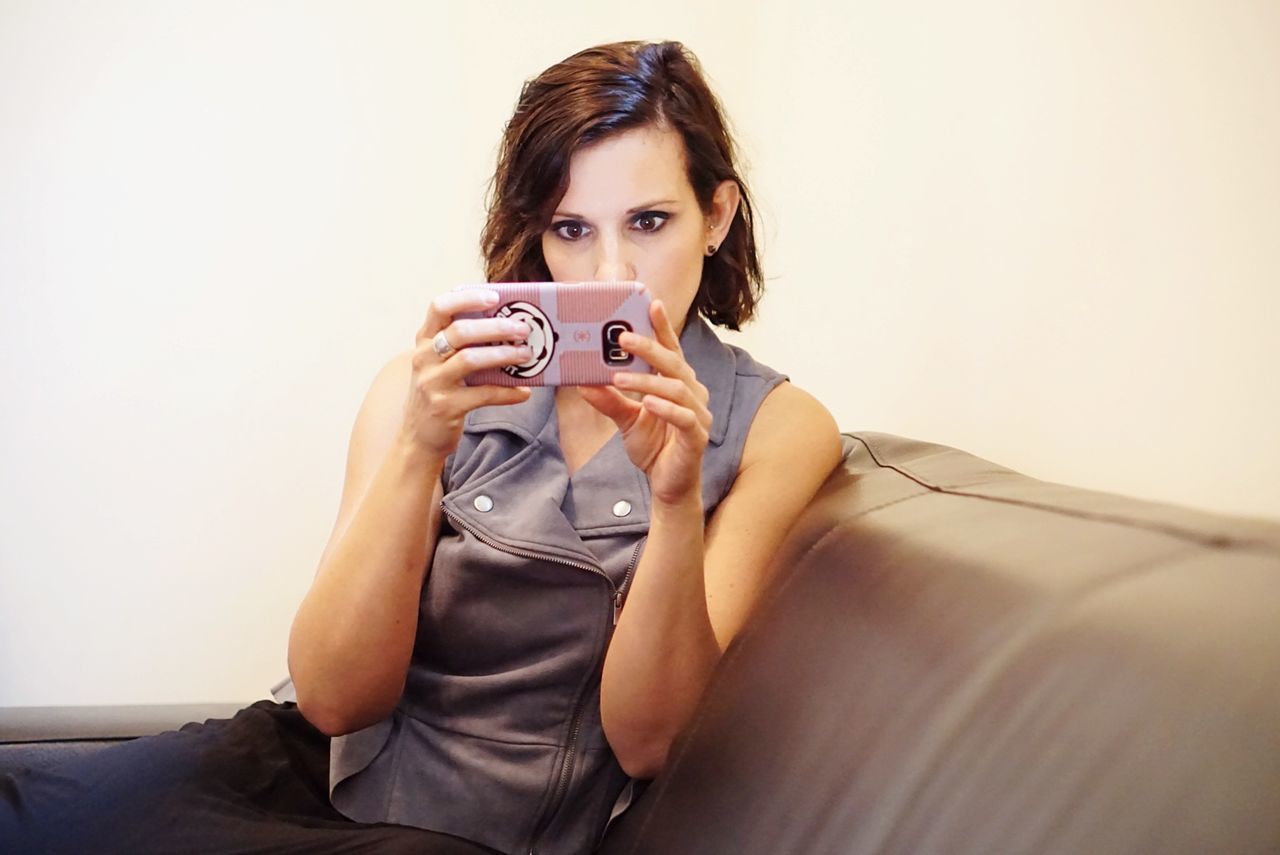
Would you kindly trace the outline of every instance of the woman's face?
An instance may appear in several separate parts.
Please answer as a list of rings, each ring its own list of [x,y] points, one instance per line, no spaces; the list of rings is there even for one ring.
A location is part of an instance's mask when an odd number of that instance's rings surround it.
[[[679,332],[698,290],[707,245],[721,243],[738,205],[738,188],[734,181],[723,182],[714,195],[711,213],[704,213],[687,178],[683,142],[677,131],[659,127],[644,127],[613,136],[576,152],[570,160],[569,185],[542,237],[542,251],[553,280],[565,282],[593,280],[635,280],[646,284],[653,296],[664,301],[667,315]]]

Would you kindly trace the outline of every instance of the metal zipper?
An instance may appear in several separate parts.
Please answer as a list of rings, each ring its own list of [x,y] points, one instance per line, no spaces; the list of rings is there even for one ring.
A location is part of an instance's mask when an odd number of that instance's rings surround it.
[[[585,707],[580,699],[577,703],[571,725],[569,743],[561,767],[560,776],[555,793],[543,815],[535,825],[535,831],[532,835],[528,855],[536,855],[536,844],[560,808],[572,776],[573,760],[576,750],[576,741]],[[622,585],[616,588],[613,599],[613,625],[617,625],[625,594],[633,573],[636,567],[647,536],[637,542],[625,572]],[[593,669],[600,664],[593,664]]]
[[[621,586],[615,589],[613,623],[616,628],[623,604],[624,597],[629,585],[633,573],[637,566],[640,555],[647,540],[647,534],[638,540],[626,569]]]
[[[637,564],[641,549],[646,538],[642,538],[637,544],[627,568],[622,586],[615,586],[603,569],[593,565],[512,546],[487,536],[449,509],[441,501],[441,509],[450,522],[495,549],[522,557],[549,561],[591,572],[603,578],[613,592],[611,599],[613,625],[617,624],[626,588]],[[556,789],[546,809],[535,824],[528,851],[529,855],[536,855],[536,843],[558,811],[571,779],[577,740],[585,707],[583,698],[579,697],[575,704],[565,756],[562,760]],[[603,652],[592,665],[593,671],[598,668]]]
[[[581,726],[582,715],[585,710],[585,705],[581,696],[575,705],[566,752],[562,762],[558,781],[553,796],[546,809],[535,824],[530,840],[528,855],[536,855],[536,846],[539,839],[549,826],[551,821],[559,810],[561,803],[567,792],[572,775],[573,763],[576,752],[576,742]]]

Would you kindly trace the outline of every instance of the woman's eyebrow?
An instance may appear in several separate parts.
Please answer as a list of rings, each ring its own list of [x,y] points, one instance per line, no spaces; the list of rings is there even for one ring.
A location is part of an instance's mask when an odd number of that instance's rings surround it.
[[[658,207],[669,206],[673,206],[677,204],[677,200],[670,199],[653,201],[628,209],[627,214],[629,215],[646,211]]]
[[[657,207],[666,207],[678,205],[678,200],[670,199],[662,199],[648,202],[628,209],[625,213],[626,217],[639,213],[650,210]],[[558,210],[553,214],[553,219],[587,220],[589,218],[577,213],[568,211]]]

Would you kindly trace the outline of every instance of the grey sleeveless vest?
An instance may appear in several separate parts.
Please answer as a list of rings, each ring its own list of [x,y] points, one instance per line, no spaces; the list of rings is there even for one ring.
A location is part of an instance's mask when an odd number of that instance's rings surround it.
[[[511,855],[568,855],[589,852],[597,843],[627,782],[603,735],[598,705],[604,655],[644,546],[650,501],[646,476],[631,464],[617,434],[570,478],[560,449],[553,389],[538,389],[523,405],[482,408],[468,415],[462,440],[446,468],[442,529],[421,601],[416,644],[402,699],[389,719],[331,742],[331,801],[346,817],[363,822],[389,822],[426,828],[470,839]],[[738,470],[745,438],[760,402],[784,377],[717,339],[701,318],[690,318],[680,339],[685,356],[709,392],[713,421],[702,477],[704,506],[709,515],[730,488]]]

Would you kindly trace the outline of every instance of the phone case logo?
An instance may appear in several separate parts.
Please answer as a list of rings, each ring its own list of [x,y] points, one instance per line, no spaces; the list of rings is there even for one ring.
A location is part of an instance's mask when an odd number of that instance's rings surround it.
[[[543,372],[550,364],[554,355],[556,342],[559,338],[549,319],[537,305],[524,301],[516,301],[502,306],[494,316],[525,322],[531,330],[526,342],[532,351],[532,358],[520,364],[504,366],[502,370],[511,376],[522,379],[535,377]]]

